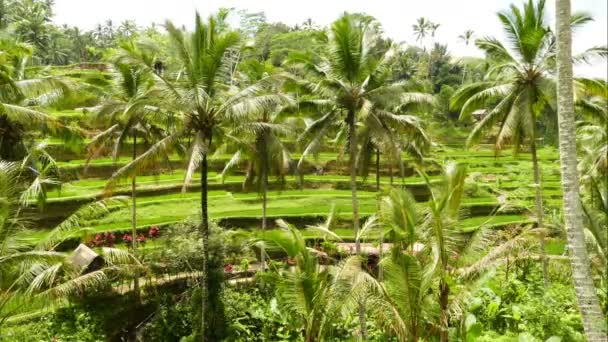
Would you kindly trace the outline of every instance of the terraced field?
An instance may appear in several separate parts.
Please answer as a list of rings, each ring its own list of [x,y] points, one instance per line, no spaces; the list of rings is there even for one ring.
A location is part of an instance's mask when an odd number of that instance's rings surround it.
[[[473,180],[466,192],[465,207],[468,217],[462,221],[462,229],[473,230],[482,225],[497,227],[534,222],[529,216],[533,201],[533,192],[531,159],[529,153],[521,153],[517,156],[507,153],[496,155],[489,145],[468,151],[453,145],[447,147],[439,145],[424,163],[432,181],[438,181],[433,171],[437,165],[451,159],[469,165],[469,177]],[[272,180],[268,197],[268,215],[271,219],[282,218],[302,226],[322,220],[332,205],[336,206],[344,223],[338,233],[345,239],[354,239],[353,233],[348,227],[348,220],[351,214],[350,193],[345,161],[338,158],[338,153],[328,150],[308,162],[304,174],[289,176],[282,181]],[[172,155],[169,163],[160,163],[159,168],[137,178],[138,190],[138,227],[143,230],[152,225],[167,225],[189,218],[197,218],[200,208],[200,183],[196,180],[182,193],[185,163],[176,155]],[[107,157],[91,160],[85,170],[86,161],[83,149],[72,153],[80,158],[78,160],[59,152],[58,165],[65,179],[70,179],[58,189],[49,193],[44,217],[49,226],[67,216],[81,205],[110,195],[104,188],[111,173],[131,159],[127,155],[115,160]],[[255,232],[261,217],[261,197],[257,192],[243,189],[242,185],[244,178],[241,171],[222,179],[219,174],[231,155],[216,155],[211,161],[209,204],[210,217],[227,227]],[[560,205],[558,155],[554,149],[541,149],[538,154],[542,162],[543,192],[547,206]],[[88,222],[90,234],[109,231],[120,232],[129,230],[131,213],[128,205],[113,207],[108,215]],[[394,166],[393,186],[404,186],[411,190],[418,201],[424,201],[429,193],[423,178],[415,171],[413,163],[404,155],[405,177],[401,178]],[[374,169],[368,178],[360,178],[360,210],[363,218],[375,213],[379,194],[376,190]],[[382,161],[380,171],[381,192],[391,186],[387,165]],[[128,196],[130,192],[130,181],[126,180],[113,189],[112,195]],[[54,113],[60,117],[76,117],[78,113]],[[50,146],[60,152],[62,147],[59,142],[52,141]],[[47,233],[42,230],[30,234],[37,236]],[[295,152],[291,157],[296,160],[301,156]],[[509,210],[496,210],[507,205]],[[323,174],[314,172],[323,169]]]

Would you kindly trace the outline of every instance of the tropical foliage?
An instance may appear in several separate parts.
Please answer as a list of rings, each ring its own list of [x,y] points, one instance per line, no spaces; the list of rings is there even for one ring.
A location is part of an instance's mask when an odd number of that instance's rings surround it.
[[[608,192],[607,127],[608,86],[605,80],[572,77],[572,66],[608,57],[606,46],[591,47],[582,54],[571,56],[571,31],[593,20],[589,14],[571,14],[568,0],[559,0],[555,30],[544,0],[526,0],[496,13],[505,39],[487,36],[482,27],[462,32],[457,42],[467,49],[479,48],[486,58],[455,56],[441,38],[450,26],[422,16],[406,28],[414,34],[411,44],[393,42],[377,19],[364,13],[344,13],[325,27],[309,19],[296,25],[268,21],[266,14],[224,8],[206,18],[195,12],[192,30],[170,21],[143,27],[129,20],[118,23],[108,20],[89,31],[53,24],[54,2],[43,0],[0,0],[0,340],[18,341],[223,341],[603,341],[606,337]]]

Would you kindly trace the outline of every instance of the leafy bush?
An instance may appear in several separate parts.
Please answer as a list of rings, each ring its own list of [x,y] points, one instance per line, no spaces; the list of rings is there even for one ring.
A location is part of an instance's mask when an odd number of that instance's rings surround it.
[[[86,310],[78,306],[73,306],[58,310],[54,313],[48,314],[36,320],[23,324],[8,327],[2,331],[1,341],[37,342],[42,341],[71,342],[102,342],[108,340],[103,328],[103,322]]]
[[[516,278],[502,283],[489,284],[489,286],[481,289],[468,303],[468,311],[475,315],[476,319],[482,323],[487,336],[493,336],[490,331],[503,335],[527,333],[534,338],[544,341],[552,337],[559,337],[566,341],[584,341],[581,320],[577,310],[574,294],[570,284],[552,283],[545,293],[542,289],[542,280],[535,276],[530,276],[526,282]]]

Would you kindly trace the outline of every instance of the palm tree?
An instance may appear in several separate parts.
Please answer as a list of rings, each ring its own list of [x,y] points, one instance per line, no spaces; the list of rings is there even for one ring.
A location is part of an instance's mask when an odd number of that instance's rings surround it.
[[[324,115],[306,127],[303,137],[311,137],[310,142],[302,154],[298,166],[311,154],[316,153],[323,144],[325,136],[334,128],[338,131],[337,142],[341,143],[345,138],[349,156],[350,185],[352,193],[353,229],[358,236],[359,220],[357,193],[357,184],[358,126],[369,124],[368,128],[383,133],[384,137],[392,137],[395,142],[395,132],[405,129],[412,131],[420,131],[419,122],[411,117],[393,113],[390,109],[406,104],[418,102],[431,102],[433,97],[420,93],[406,93],[403,83],[389,83],[384,74],[392,62],[394,51],[393,47],[381,48],[378,33],[371,19],[346,14],[331,25],[329,40],[330,47],[326,56],[292,55],[290,62],[299,66],[312,78],[313,82],[300,79],[296,80],[312,92],[310,97],[302,96],[301,103],[311,103]],[[360,242],[356,241],[356,250],[360,252]]]
[[[378,226],[390,236],[394,244],[392,252],[381,261],[380,265],[384,270],[384,277],[378,286],[382,289],[379,294],[371,295],[370,306],[374,314],[402,340],[418,340],[439,318],[440,335],[441,341],[447,341],[447,335],[449,319],[457,319],[450,314],[459,310],[453,310],[472,287],[471,281],[474,280],[486,270],[499,264],[504,252],[509,250],[513,242],[497,247],[495,253],[491,253],[481,258],[482,253],[491,241],[492,232],[483,226],[471,233],[463,232],[458,220],[465,214],[460,209],[466,173],[466,166],[460,164],[450,163],[444,167],[442,181],[431,184],[427,176],[423,173],[431,192],[431,198],[426,205],[418,205],[409,191],[395,188],[380,200],[378,214]],[[453,282],[463,286],[450,286]],[[438,283],[438,288],[434,290],[433,286]]]
[[[419,42],[423,43],[428,33],[429,33],[431,22],[427,19],[423,17],[421,17],[417,19],[416,24],[413,25],[413,30],[416,37],[416,41]]]
[[[474,35],[474,31],[472,30],[466,30],[464,33],[458,36],[458,39],[464,43],[466,47],[467,46],[468,46],[470,42]]]
[[[148,70],[136,65],[122,63],[118,54],[112,64],[112,81],[109,87],[107,98],[94,110],[95,120],[109,125],[111,127],[96,135],[88,146],[89,156],[87,163],[102,152],[108,146],[112,146],[112,156],[116,161],[120,155],[121,149],[130,135],[132,139],[132,160],[137,159],[137,141],[138,135],[143,137],[144,141],[149,142],[163,136],[162,122],[158,122],[160,118],[154,105],[159,95],[159,89],[154,87],[154,81]],[[132,205],[131,214],[132,254],[137,258],[137,210],[136,200],[137,194],[136,175],[132,175],[131,184],[131,197]],[[137,48],[133,42],[123,43],[121,48],[131,54],[137,53]],[[137,301],[139,296],[139,276],[134,273],[134,291]]]
[[[562,177],[563,199],[565,222],[568,240],[568,247],[576,294],[582,318],[585,334],[588,341],[606,341],[607,337],[605,316],[603,316],[595,290],[585,243],[582,215],[577,167],[576,139],[574,105],[572,62],[571,4],[569,0],[556,0],[557,56],[557,84],[560,160],[560,169]]]
[[[118,34],[123,38],[130,38],[137,33],[138,28],[136,24],[133,20],[125,20],[120,23],[120,24],[118,28]]]
[[[192,138],[189,148],[189,160],[184,181],[184,192],[192,181],[195,172],[200,166],[201,176],[201,223],[199,231],[202,237],[204,255],[202,269],[203,279],[201,283],[202,303],[200,335],[207,340],[220,339],[221,329],[209,329],[210,326],[220,326],[221,322],[212,322],[220,319],[221,315],[210,315],[215,310],[220,310],[221,279],[211,279],[208,268],[209,256],[209,247],[208,184],[208,155],[213,146],[213,139],[222,125],[238,125],[245,117],[282,104],[288,104],[289,100],[285,95],[266,94],[263,90],[268,81],[265,79],[241,90],[232,84],[228,70],[233,70],[236,62],[229,52],[238,48],[240,39],[237,31],[230,31],[224,23],[227,12],[221,12],[217,17],[210,17],[205,24],[197,12],[195,19],[195,31],[191,34],[187,35],[170,22],[166,22],[166,28],[177,53],[179,73],[170,79],[162,75],[155,75],[164,91],[163,103],[181,114],[180,126],[172,133],[155,144],[147,151],[117,171],[108,182],[108,187],[112,187],[121,178],[134,175],[140,170],[155,162],[156,158],[186,138]],[[156,60],[140,54],[128,54],[128,59],[152,71]]]
[[[333,320],[337,318],[341,311],[346,312],[357,306],[368,284],[373,283],[373,277],[361,269],[361,259],[357,256],[351,257],[337,265],[321,265],[319,261],[320,256],[316,250],[308,248],[300,231],[281,220],[276,221],[282,230],[269,232],[263,242],[267,245],[267,250],[282,251],[294,262],[294,268],[279,273],[280,277],[277,281],[277,297],[281,303],[302,326],[304,340],[308,342],[324,340],[331,328]],[[312,227],[312,229],[321,229],[323,235],[338,238],[334,233],[322,227]]]
[[[261,229],[263,235],[267,225],[267,202],[268,180],[272,173],[282,181],[290,171],[292,162],[289,151],[281,141],[282,137],[288,134],[289,128],[285,123],[290,120],[286,116],[285,108],[278,107],[254,113],[246,118],[238,127],[224,136],[224,145],[236,147],[236,151],[225,167],[221,174],[222,179],[235,167],[243,162],[247,164],[245,178],[243,182],[243,188],[248,191],[254,184],[262,196],[262,216]],[[262,62],[250,61],[246,64],[242,64],[241,81],[244,85],[250,85],[260,81],[272,73],[272,67]],[[266,270],[265,253],[263,246],[260,255],[262,270]],[[223,146],[218,148],[218,152],[224,150]]]
[[[280,123],[282,112],[278,111],[264,111],[257,117],[239,127],[234,134],[227,135],[225,138],[230,146],[236,146],[237,150],[225,167],[221,174],[222,178],[234,167],[244,162],[246,163],[246,174],[243,184],[244,189],[249,190],[253,184],[262,195],[262,216],[261,229],[263,234],[267,227],[267,197],[269,177],[274,173],[281,181],[291,170],[291,157],[289,151],[281,141],[281,136],[287,135],[288,127]],[[263,246],[260,253],[262,270],[266,270],[265,253]]]
[[[451,289],[449,280],[457,266],[462,264],[463,260],[470,260],[482,250],[487,247],[490,231],[481,227],[471,234],[463,234],[458,220],[462,217],[461,207],[466,175],[466,165],[452,162],[446,165],[443,171],[443,181],[433,186],[427,176],[423,173],[429,187],[431,196],[427,207],[424,211],[421,225],[422,231],[421,235],[423,244],[430,254],[435,265],[436,274],[439,279],[438,297],[440,312],[440,338],[442,342],[448,341],[449,310]]]
[[[468,47],[470,42],[474,35],[474,31],[472,30],[466,30],[464,33],[458,36],[458,39],[464,43],[466,47]],[[467,65],[465,63],[463,71],[462,85],[464,82],[466,74],[466,69]]]
[[[529,145],[532,158],[535,193],[535,212],[538,226],[543,228],[543,210],[541,176],[538,161],[536,141],[537,137],[537,118],[547,111],[552,112],[555,107],[555,83],[551,73],[554,68],[555,38],[545,20],[545,0],[539,0],[536,4],[530,0],[524,5],[523,12],[513,4],[508,11],[501,11],[498,15],[509,42],[508,48],[495,38],[481,38],[476,41],[476,45],[485,52],[493,64],[486,76],[486,80],[464,86],[455,93],[451,102],[451,108],[461,109],[461,119],[467,118],[474,110],[488,105],[492,106],[485,118],[474,127],[467,141],[467,146],[476,143],[484,133],[492,129],[499,122],[499,128],[494,147],[498,152],[511,143],[516,154],[523,144]],[[545,285],[548,284],[547,262],[545,256],[544,237],[542,231],[539,237]],[[580,14],[572,17],[571,25],[577,26],[589,21],[590,17]]]
[[[417,341],[424,336],[429,329],[430,322],[435,321],[435,302],[431,295],[434,276],[433,265],[429,263],[424,263],[418,256],[403,251],[399,246],[393,246],[390,254],[381,260],[380,264],[385,271],[384,279],[374,287],[381,289],[376,296],[371,296],[369,305],[373,313],[378,317],[378,321],[392,331],[399,341]]]
[[[379,191],[380,172],[380,154],[387,156],[388,168],[391,186],[393,182],[393,166],[396,160],[403,178],[403,169],[402,156],[404,152],[419,162],[428,151],[431,145],[431,140],[418,117],[404,113],[433,103],[432,97],[419,96],[415,97],[410,94],[403,98],[401,103],[393,108],[393,112],[399,113],[399,121],[391,120],[380,115],[368,115],[357,133],[361,142],[361,149],[357,158],[359,175],[368,176],[372,156],[375,151],[376,190]],[[385,107],[389,103],[383,103]]]

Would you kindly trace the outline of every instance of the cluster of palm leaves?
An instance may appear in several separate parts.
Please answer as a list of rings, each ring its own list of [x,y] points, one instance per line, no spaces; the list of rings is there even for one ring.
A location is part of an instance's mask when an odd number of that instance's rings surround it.
[[[140,268],[139,263],[126,251],[113,248],[103,248],[100,255],[105,261],[105,267],[95,270],[86,270],[87,266],[75,262],[72,252],[58,252],[57,247],[66,239],[87,234],[86,220],[108,213],[111,207],[124,204],[124,198],[111,198],[82,207],[50,231],[44,238],[36,240],[26,239],[23,235],[34,225],[32,209],[27,206],[36,197],[41,188],[29,183],[27,173],[20,163],[0,161],[0,327],[8,320],[20,313],[21,307],[34,304],[46,306],[60,304],[74,296],[81,295],[84,290],[107,285],[114,278],[129,275],[134,270]]]
[[[596,268],[605,280],[607,275],[604,267],[600,266],[606,264],[608,248],[606,237],[608,226],[608,133],[606,129],[608,122],[608,88],[605,82],[596,80],[581,80],[579,99],[576,104],[580,118],[577,129],[579,148],[581,155],[578,166],[581,177],[581,185],[585,194],[582,205],[587,231],[587,238]]]
[[[33,132],[44,133],[48,135],[61,137],[67,140],[73,139],[78,135],[75,129],[66,127],[52,117],[41,111],[40,107],[50,105],[68,93],[73,86],[69,80],[49,75],[45,75],[33,78],[28,76],[26,67],[32,52],[32,46],[21,42],[3,32],[0,35],[0,158],[7,160],[19,160],[24,157],[30,144]]]

